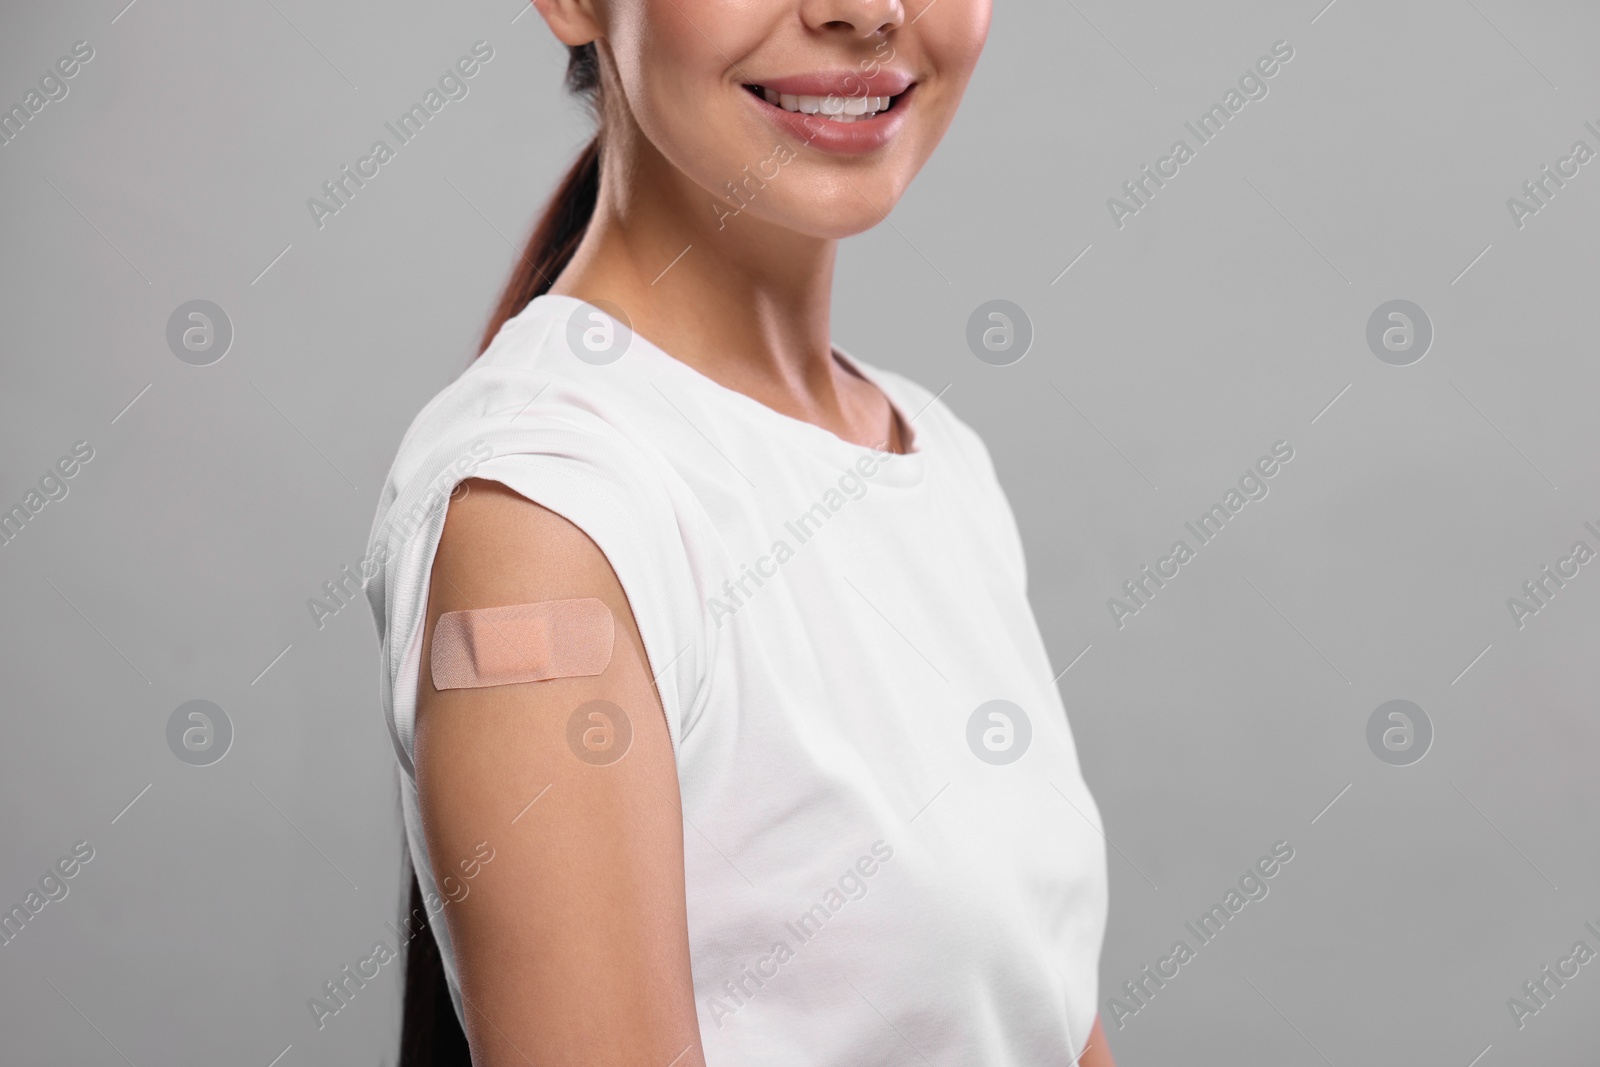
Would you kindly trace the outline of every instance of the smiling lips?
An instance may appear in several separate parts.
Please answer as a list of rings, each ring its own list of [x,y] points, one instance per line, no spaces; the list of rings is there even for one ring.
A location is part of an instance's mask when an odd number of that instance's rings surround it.
[[[751,99],[770,120],[811,145],[839,154],[862,154],[886,145],[902,125],[914,82],[905,72],[881,70],[871,75],[858,72],[825,73],[778,78],[744,86]]]

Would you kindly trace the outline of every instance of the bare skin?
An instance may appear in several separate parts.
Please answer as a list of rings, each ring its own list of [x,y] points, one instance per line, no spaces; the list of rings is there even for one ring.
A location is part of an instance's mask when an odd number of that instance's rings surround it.
[[[882,220],[947,128],[970,70],[987,18],[987,1],[949,0],[949,17],[919,22],[916,38],[900,35],[908,16],[899,0],[805,0],[768,6],[789,21],[766,14],[744,30],[727,0],[645,0],[636,4],[597,4],[589,0],[541,0],[539,8],[564,44],[596,43],[602,50],[604,131],[601,198],[584,242],[551,291],[590,300],[605,299],[624,307],[638,332],[710,378],[791,417],[814,423],[855,444],[882,445],[890,427],[890,404],[875,387],[850,373],[831,354],[830,308],[838,237],[868,228]],[[895,148],[866,159],[836,159],[794,137],[746,130],[741,80],[769,71],[822,69],[873,70],[885,55],[919,75],[917,117]],[[722,219],[716,189],[771,153],[780,141],[798,153],[735,219]],[[652,112],[650,101],[709,93],[706,103]],[[674,62],[690,71],[669,79],[657,72]],[[715,159],[690,175],[685,162]],[[635,56],[636,38],[647,38],[649,48]],[[694,119],[679,129],[684,110]]]
[[[612,660],[602,675],[473,689],[435,690],[423,666],[414,751],[425,831],[438,878],[485,839],[496,851],[463,900],[444,910],[456,951],[475,1065],[703,1065],[691,981],[677,777],[665,718],[626,597],[605,556],[577,526],[495,483],[471,480],[467,495],[451,505],[435,561],[421,663],[429,664],[436,618],[446,611],[594,596],[609,606],[617,626]],[[572,710],[597,698],[624,708],[634,731],[630,750],[611,766],[594,766],[573,757],[565,735]]]
[[[474,1061],[478,1067],[585,1064],[691,1067],[704,1064],[691,979],[678,781],[664,714],[625,593],[601,550],[572,523],[496,484],[476,480],[451,504],[433,568],[419,681],[415,755],[425,834],[440,878],[485,839],[497,850],[464,899],[443,912],[455,945]],[[950,123],[987,30],[990,0],[945,0],[916,23],[898,0],[540,0],[535,4],[560,42],[597,45],[602,71],[602,190],[587,236],[552,292],[621,305],[638,333],[716,382],[855,444],[904,449],[888,399],[831,355],[830,307],[837,239],[877,224],[902,193]],[[797,143],[795,159],[734,219],[720,218],[715,191],[744,165],[769,156],[775,135],[750,115],[740,84],[794,72],[861,68],[886,54],[916,78],[916,107],[895,144],[862,158],[838,158]],[[427,670],[436,620],[446,611],[592,596],[608,604],[617,623],[616,652],[603,675],[476,689],[435,691]],[[625,758],[600,768],[574,758],[565,735],[572,710],[593,698],[612,701],[630,717],[634,740]],[[1079,1065],[1115,1067],[1098,1021]]]
[[[1104,1034],[1102,1021],[1097,1017],[1089,1039],[1077,1062],[1080,1067],[1117,1067]]]

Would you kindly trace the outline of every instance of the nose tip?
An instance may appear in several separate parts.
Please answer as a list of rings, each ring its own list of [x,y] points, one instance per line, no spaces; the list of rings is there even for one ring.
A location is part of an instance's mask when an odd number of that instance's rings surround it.
[[[885,35],[905,23],[905,9],[902,0],[805,0],[803,15],[808,25],[817,30],[845,33],[862,39]]]

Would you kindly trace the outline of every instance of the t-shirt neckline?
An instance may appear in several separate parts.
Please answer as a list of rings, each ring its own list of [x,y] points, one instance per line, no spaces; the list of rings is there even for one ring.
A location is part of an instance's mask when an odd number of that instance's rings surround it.
[[[918,414],[907,413],[893,387],[846,351],[833,344],[832,351],[845,367],[878,389],[905,431],[909,432],[911,451],[901,453],[885,452],[851,442],[818,425],[780,412],[748,395],[720,383],[672,355],[604,310],[573,296],[547,293],[535,298],[527,309],[536,313],[569,311],[581,304],[607,316],[631,337],[628,352],[618,364],[625,365],[636,350],[645,356],[649,366],[658,368],[692,388],[713,396],[767,424],[809,453],[840,468],[851,466],[870,456],[878,466],[873,482],[909,486],[919,483],[925,471],[927,440],[912,422]]]

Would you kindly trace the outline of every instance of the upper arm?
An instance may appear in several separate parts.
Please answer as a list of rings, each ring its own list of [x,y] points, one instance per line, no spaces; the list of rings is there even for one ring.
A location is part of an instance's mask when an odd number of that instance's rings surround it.
[[[1106,1040],[1101,1019],[1097,1016],[1088,1041],[1077,1062],[1077,1067],[1115,1067],[1115,1063]]]
[[[636,623],[620,583],[600,548],[576,525],[496,483],[472,479],[467,495],[451,504],[433,565],[418,685],[415,762],[424,833],[437,878],[485,841],[494,851],[463,898],[442,910],[454,947],[473,1060],[477,1065],[598,1063],[688,1067],[702,1063],[689,962],[679,791],[670,735]],[[616,622],[612,658],[599,676],[438,691],[429,671],[435,623],[444,612],[586,597],[604,601]],[[601,698],[623,710],[633,735],[625,755],[608,764],[579,759],[568,743],[568,721],[581,704]]]

